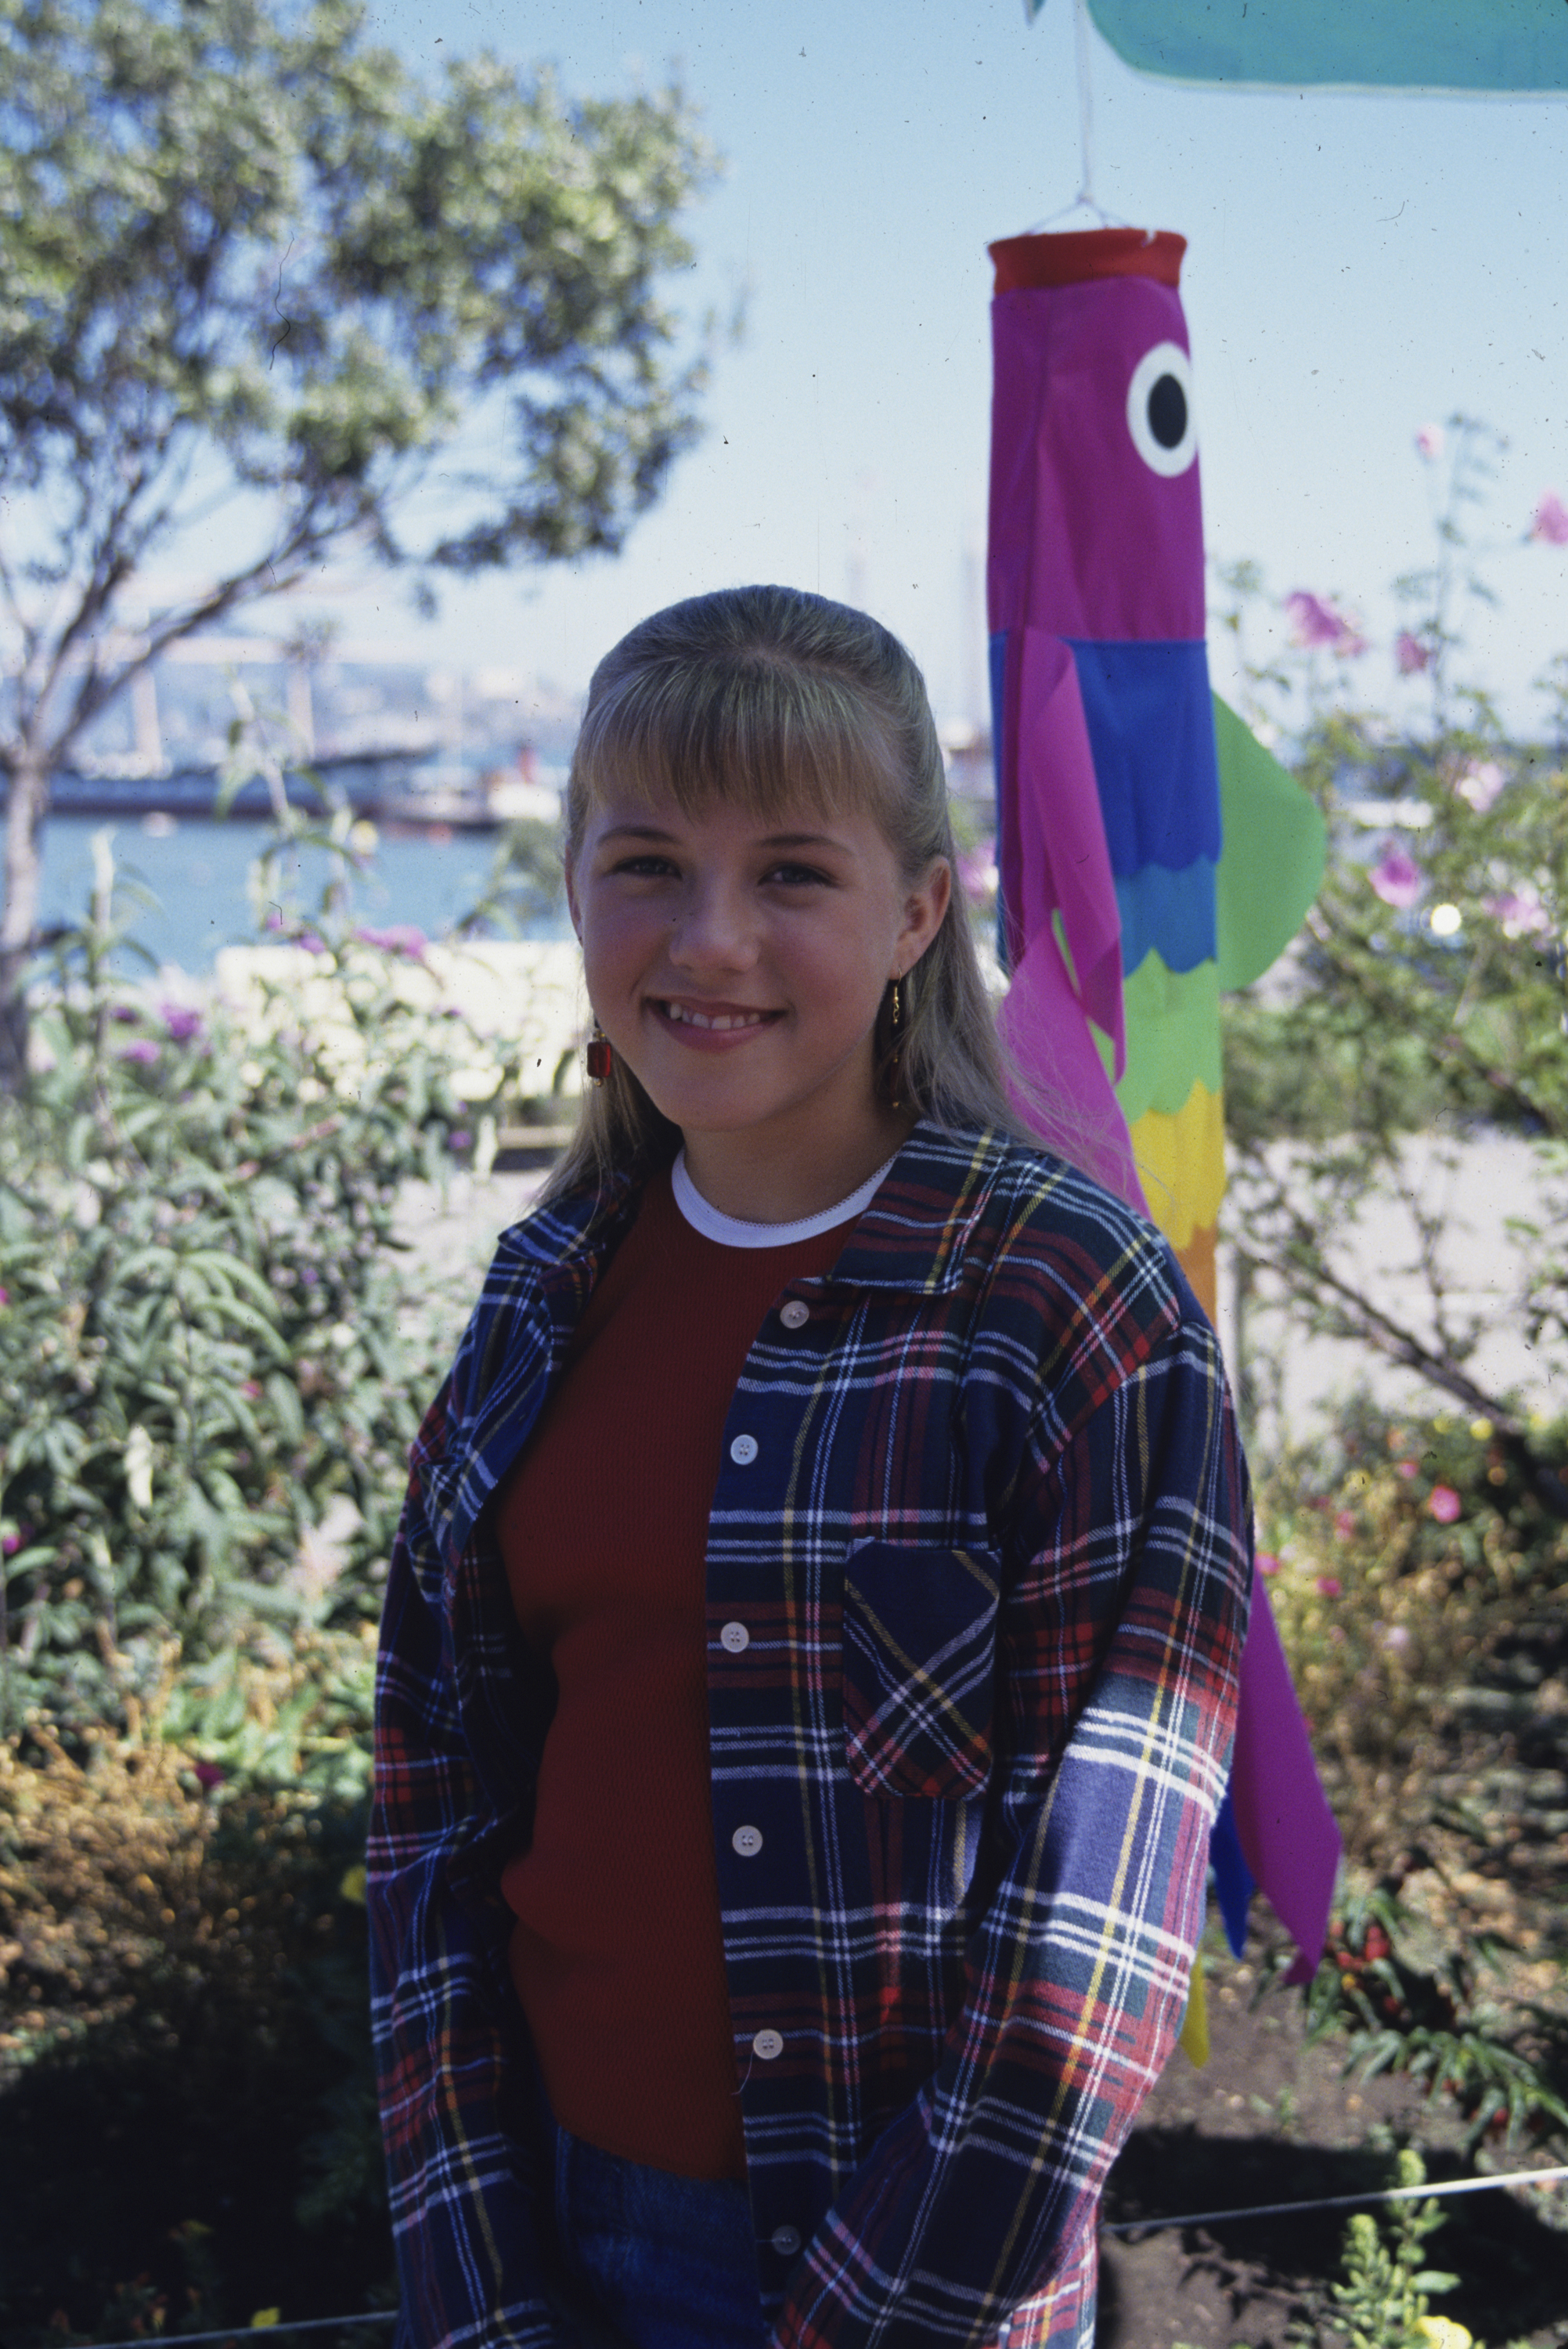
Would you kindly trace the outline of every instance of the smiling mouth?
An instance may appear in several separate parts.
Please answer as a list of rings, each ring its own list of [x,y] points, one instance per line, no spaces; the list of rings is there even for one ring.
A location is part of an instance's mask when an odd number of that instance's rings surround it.
[[[705,1013],[670,999],[653,999],[655,1009],[674,1023],[689,1025],[700,1030],[723,1032],[765,1025],[783,1015],[778,1011],[743,1010]]]

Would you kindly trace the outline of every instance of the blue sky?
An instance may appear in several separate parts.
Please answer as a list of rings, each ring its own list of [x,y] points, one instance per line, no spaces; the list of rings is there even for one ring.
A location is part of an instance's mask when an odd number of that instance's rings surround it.
[[[328,579],[323,600],[354,635],[395,639],[433,661],[511,665],[575,689],[619,632],[657,604],[740,578],[778,577],[865,602],[913,645],[943,715],[977,714],[979,607],[973,584],[983,546],[989,400],[987,241],[1039,225],[1071,203],[1081,177],[1070,0],[1050,0],[1032,28],[1018,0],[616,1],[616,5],[371,0],[371,30],[428,71],[464,47],[554,63],[568,89],[609,93],[678,71],[727,168],[692,219],[699,267],[677,291],[694,311],[749,291],[745,342],[721,353],[707,406],[707,431],[621,557],[449,592],[438,624],[417,625],[397,583]],[[1377,646],[1362,665],[1364,689],[1398,707],[1387,645],[1396,622],[1387,583],[1429,557],[1429,475],[1412,448],[1417,427],[1460,409],[1485,418],[1511,440],[1490,518],[1495,536],[1518,542],[1543,489],[1568,496],[1568,285],[1561,223],[1568,208],[1568,101],[1207,92],[1140,79],[1092,36],[1093,190],[1108,213],[1188,236],[1183,295],[1194,355],[1209,553],[1258,558],[1274,590],[1341,594],[1360,608]],[[1518,723],[1530,715],[1529,678],[1568,641],[1568,549],[1511,543],[1490,567],[1501,607],[1477,632],[1473,667]]]

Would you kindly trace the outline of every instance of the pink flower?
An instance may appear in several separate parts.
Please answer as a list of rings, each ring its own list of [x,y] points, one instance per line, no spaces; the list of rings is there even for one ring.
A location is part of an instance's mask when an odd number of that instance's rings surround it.
[[[1335,1531],[1337,1537],[1343,1540],[1347,1540],[1353,1537],[1357,1530],[1357,1518],[1350,1510],[1340,1509],[1335,1516]]]
[[[193,1009],[167,1002],[160,1007],[160,1015],[170,1040],[177,1043],[190,1040],[201,1031],[202,1020],[201,1013]]]
[[[1280,1559],[1273,1554],[1260,1551],[1255,1554],[1255,1563],[1259,1571],[1265,1576],[1273,1576],[1280,1570]]]
[[[1533,539],[1554,545],[1568,544],[1568,510],[1555,492],[1548,491],[1542,495],[1538,503],[1529,535]]]
[[[455,1154],[460,1154],[470,1146],[472,1140],[472,1133],[467,1129],[454,1129],[449,1133],[448,1143],[449,1151]]]
[[[1387,1649],[1397,1651],[1402,1651],[1408,1649],[1411,1642],[1411,1635],[1408,1627],[1402,1624],[1385,1625],[1380,1634],[1382,1643]]]
[[[203,1791],[210,1791],[225,1782],[227,1774],[221,1766],[208,1762],[199,1761],[193,1765],[193,1773]]]
[[[1354,621],[1338,611],[1329,601],[1298,589],[1286,597],[1284,607],[1291,619],[1295,642],[1303,647],[1326,647],[1342,657],[1355,657],[1367,650],[1367,642]]]
[[[148,1038],[135,1039],[120,1049],[119,1057],[124,1061],[150,1066],[156,1062],[160,1056],[160,1048],[157,1042]]]
[[[1414,1479],[1418,1473],[1417,1462],[1409,1460],[1402,1460],[1398,1464],[1397,1472],[1401,1478],[1407,1481]]]
[[[9,1302],[8,1293],[4,1288],[0,1288],[0,1307],[4,1307]]]
[[[1439,1484],[1434,1487],[1429,1500],[1429,1512],[1439,1524],[1452,1524],[1462,1515],[1462,1504],[1460,1495],[1451,1487]]]
[[[1422,459],[1428,462],[1436,461],[1443,452],[1446,436],[1442,427],[1435,423],[1428,423],[1419,429],[1415,437],[1415,444]]]
[[[1478,813],[1486,813],[1504,788],[1507,779],[1503,770],[1496,761],[1472,762],[1463,770],[1454,784],[1455,792]]]
[[[1336,1598],[1342,1594],[1343,1584],[1337,1578],[1327,1575],[1322,1575],[1315,1578],[1315,1588],[1320,1594],[1328,1598]]]
[[[1369,882],[1374,891],[1385,903],[1397,909],[1406,909],[1414,905],[1421,891],[1422,878],[1419,868],[1404,850],[1390,841],[1385,843],[1379,863],[1369,871]]]
[[[0,1540],[0,1554],[8,1557],[15,1555],[21,1547],[21,1537],[17,1532],[6,1533]]]
[[[1513,939],[1550,932],[1551,918],[1533,884],[1525,883],[1519,891],[1510,891],[1484,901],[1484,909],[1501,927],[1505,936]]]
[[[405,954],[415,959],[422,958],[428,948],[428,939],[423,932],[411,925],[395,925],[386,927],[361,926],[356,930],[355,936],[360,942],[384,951]]]
[[[1408,631],[1402,631],[1397,638],[1395,649],[1398,667],[1401,676],[1422,672],[1429,666],[1432,657],[1430,650]]]

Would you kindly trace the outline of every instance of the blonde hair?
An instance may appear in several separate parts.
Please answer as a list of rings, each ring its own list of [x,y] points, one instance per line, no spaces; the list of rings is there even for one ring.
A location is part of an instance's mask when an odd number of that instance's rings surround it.
[[[940,857],[958,874],[943,759],[923,676],[905,647],[870,616],[802,590],[766,585],[723,590],[676,604],[638,624],[595,668],[562,805],[566,864],[575,864],[590,821],[613,791],[651,800],[667,794],[688,819],[718,800],[769,821],[793,810],[871,815],[897,859],[905,886],[918,885]],[[1027,1123],[1007,1096],[1009,1084],[1037,1108],[999,1038],[965,908],[952,900],[933,941],[903,981],[903,1018],[899,1036],[899,1101],[946,1129],[995,1128],[1071,1156],[1072,1113],[1042,1102]],[[682,1139],[617,1053],[603,1086],[585,1089],[576,1132],[540,1195],[545,1200],[602,1183],[616,1170],[642,1175],[674,1159]],[[885,1099],[892,1068],[887,1000],[877,1030],[877,1083]]]

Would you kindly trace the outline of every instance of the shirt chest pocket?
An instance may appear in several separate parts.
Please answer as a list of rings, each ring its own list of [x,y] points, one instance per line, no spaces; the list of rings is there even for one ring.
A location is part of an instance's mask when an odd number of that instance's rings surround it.
[[[843,1608],[842,1704],[846,1764],[852,1778],[868,1794],[955,1800],[976,1792],[986,1781],[991,1761],[999,1558],[995,1551],[869,1542],[851,1550],[846,1563]]]

